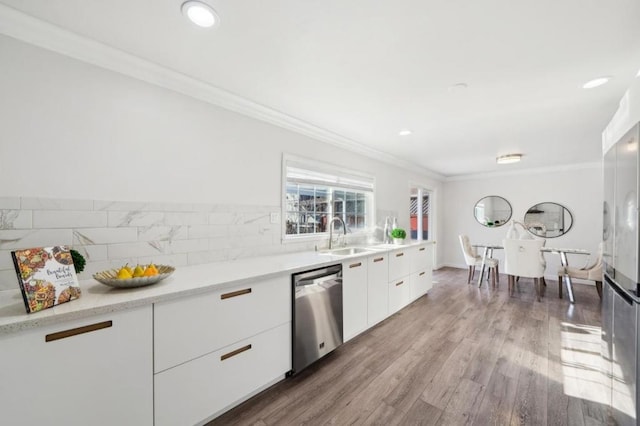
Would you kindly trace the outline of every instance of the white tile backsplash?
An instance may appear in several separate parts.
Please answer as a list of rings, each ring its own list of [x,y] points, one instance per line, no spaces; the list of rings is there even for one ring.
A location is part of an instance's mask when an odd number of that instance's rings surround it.
[[[0,230],[0,249],[9,250],[46,246],[63,245],[71,245],[73,233],[72,229],[33,229],[29,230]]]
[[[87,245],[100,244],[107,244],[133,242],[137,242],[139,231],[137,227],[125,227],[109,228],[106,227],[102,228],[85,228],[74,231],[74,239],[73,244]]]
[[[140,228],[138,230],[137,241],[165,241],[184,240],[188,238],[188,228],[185,226],[166,226],[163,225],[159,226],[155,226]]]
[[[76,228],[99,227],[107,227],[107,216],[106,212],[87,211],[76,211],[72,210],[68,211],[58,210],[33,210],[33,228]]]
[[[10,255],[11,250],[54,245],[70,245],[85,256],[87,263],[79,278],[86,279],[96,272],[120,267],[124,264],[146,264],[150,262],[181,266],[224,261],[254,256],[313,249],[318,240],[281,244],[281,224],[271,224],[269,213],[282,211],[279,206],[173,203],[50,199],[34,198],[0,197],[0,291],[18,289],[16,275]]]
[[[33,223],[32,219],[33,215],[31,210],[18,210],[0,209],[0,229],[31,229]]]
[[[18,197],[0,197],[0,209],[21,209],[21,199]]]
[[[23,210],[62,210],[66,211],[79,210],[94,210],[94,200],[53,199],[47,198],[22,198],[20,208]]]
[[[111,227],[147,226],[155,226],[164,224],[165,212],[150,212],[146,211],[137,210],[133,211],[108,211],[108,226]]]

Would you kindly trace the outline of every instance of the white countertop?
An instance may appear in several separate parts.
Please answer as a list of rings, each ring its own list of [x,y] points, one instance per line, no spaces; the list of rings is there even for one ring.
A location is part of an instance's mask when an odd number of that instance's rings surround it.
[[[328,265],[340,263],[348,259],[370,256],[376,252],[395,250],[433,242],[427,241],[412,241],[402,245],[379,248],[373,252],[363,253],[346,256],[334,256],[312,251],[243,259],[232,261],[180,267],[169,277],[158,283],[151,286],[128,289],[121,289],[109,287],[92,279],[80,280],[82,294],[79,299],[31,314],[26,313],[22,296],[20,290],[0,292],[0,335],[36,327],[142,306],[157,302],[228,287],[284,274],[290,274]]]

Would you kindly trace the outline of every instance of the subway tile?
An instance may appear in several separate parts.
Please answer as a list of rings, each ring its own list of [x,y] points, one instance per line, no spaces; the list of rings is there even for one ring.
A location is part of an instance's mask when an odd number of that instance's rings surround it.
[[[137,237],[138,241],[170,241],[182,239],[183,240],[188,238],[188,228],[185,226],[151,226],[153,227],[142,228],[138,228]]]
[[[111,227],[147,226],[160,225],[164,223],[165,212],[150,212],[135,210],[137,211],[108,211],[108,226]]]
[[[108,260],[108,252],[107,245],[103,244],[97,245],[75,245],[72,247],[84,256],[87,263]]]
[[[39,229],[35,230],[0,230],[0,249],[8,250],[61,245],[71,245],[73,233],[71,229]]]
[[[238,213],[226,212],[214,212],[209,214],[208,223],[212,225],[229,225],[238,224],[242,222],[242,215]]]
[[[164,216],[164,224],[169,226],[182,225],[203,225],[209,223],[207,214],[203,212],[166,212]]]
[[[8,209],[12,210],[16,209],[17,210],[21,209],[21,199],[18,197],[0,197],[0,209]]]
[[[87,211],[75,211],[35,210],[33,213],[33,228],[82,228],[107,227],[107,216],[105,212]]]
[[[189,239],[187,240],[176,240],[167,242],[166,247],[167,253],[187,253],[207,250],[209,247],[209,239]]]
[[[137,242],[133,243],[129,243],[111,244],[107,246],[109,259],[130,258],[137,258],[141,256],[153,256],[166,253],[166,244],[153,242]]]
[[[188,253],[187,256],[189,265],[195,265],[209,263],[219,262],[227,260],[227,253],[223,250],[216,250],[214,251],[205,251]]]
[[[32,210],[16,210],[2,209],[0,212],[0,229],[32,229]]]
[[[119,228],[87,228],[79,229],[74,231],[74,244],[86,245],[99,244],[107,244],[133,242],[138,241],[138,228],[134,227],[123,227]]]
[[[93,200],[83,200],[61,199],[37,198],[21,198],[21,208],[25,210],[76,210],[74,211],[83,210],[93,210],[94,206]]]
[[[176,254],[161,255],[148,257],[141,257],[138,259],[138,263],[146,265],[152,262],[157,265],[168,265],[176,267],[184,266],[188,265],[188,253],[180,253]]]
[[[97,201],[97,199],[94,203],[94,209],[98,211],[140,211],[145,209],[148,203],[144,202],[137,202],[115,201]]]
[[[229,231],[228,226],[224,225],[199,225],[195,226],[189,226],[188,231],[188,238],[208,238],[229,237]]]

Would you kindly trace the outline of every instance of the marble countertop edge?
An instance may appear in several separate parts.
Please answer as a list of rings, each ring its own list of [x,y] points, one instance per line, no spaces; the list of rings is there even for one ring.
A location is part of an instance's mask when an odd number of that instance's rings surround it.
[[[114,288],[101,284],[92,278],[80,280],[81,298],[35,313],[27,314],[20,290],[0,292],[0,336],[72,320],[78,320],[98,315],[135,308],[151,304],[228,288],[249,283],[255,284],[257,280],[263,280],[344,262],[353,259],[370,256],[381,251],[387,252],[431,242],[427,241],[413,241],[404,245],[347,256],[334,256],[312,251],[248,258],[236,260],[180,267],[169,277],[158,283],[149,286],[127,289]]]

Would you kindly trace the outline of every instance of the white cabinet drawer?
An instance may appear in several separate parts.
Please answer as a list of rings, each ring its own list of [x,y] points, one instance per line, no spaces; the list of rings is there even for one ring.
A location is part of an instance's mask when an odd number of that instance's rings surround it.
[[[408,275],[411,273],[412,259],[413,252],[411,248],[404,248],[406,249],[394,250],[389,253],[389,282]]]
[[[0,337],[0,423],[7,425],[63,425],[67,426],[105,425],[153,425],[152,324],[152,306],[138,308],[66,322]]]
[[[406,276],[406,277],[393,281],[389,283],[389,315],[390,315],[398,311],[411,302],[411,276]]]
[[[411,299],[414,300],[424,295],[431,289],[432,285],[432,275],[431,270],[425,270],[412,274],[411,279]]]
[[[421,271],[431,266],[433,253],[431,244],[425,244],[412,248],[413,252],[414,252],[412,257],[413,263],[411,268],[411,272],[416,272]]]
[[[291,320],[291,290],[290,275],[263,281],[161,303],[154,304],[154,372],[158,372],[229,345]]]
[[[291,322],[280,326],[229,346],[210,354],[157,374],[155,378],[155,426],[194,425],[219,414],[258,389],[280,378],[291,368]]]

